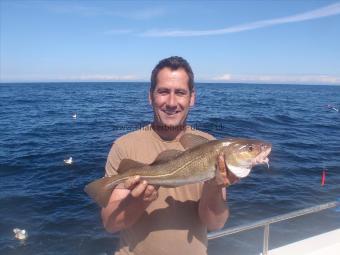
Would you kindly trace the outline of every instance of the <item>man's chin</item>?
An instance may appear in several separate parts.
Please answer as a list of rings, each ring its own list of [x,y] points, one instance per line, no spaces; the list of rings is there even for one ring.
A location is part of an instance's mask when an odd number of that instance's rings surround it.
[[[165,129],[173,130],[178,129],[183,129],[181,128],[185,127],[185,123],[178,121],[175,122],[171,121],[164,121],[166,122],[161,122],[156,125],[159,126]]]

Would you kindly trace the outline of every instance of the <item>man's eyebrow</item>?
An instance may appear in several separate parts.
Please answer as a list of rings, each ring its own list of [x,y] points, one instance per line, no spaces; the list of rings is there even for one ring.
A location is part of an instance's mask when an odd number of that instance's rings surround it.
[[[159,87],[154,91],[169,91],[174,90],[174,92],[183,92],[188,93],[189,91],[188,89],[182,88],[173,88],[163,87]]]
[[[159,87],[155,90],[159,91],[157,90],[171,90],[169,88],[165,87]]]

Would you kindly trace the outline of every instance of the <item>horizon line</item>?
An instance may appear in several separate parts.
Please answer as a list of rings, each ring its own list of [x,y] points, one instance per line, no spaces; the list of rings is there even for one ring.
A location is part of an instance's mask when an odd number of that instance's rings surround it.
[[[340,86],[340,83],[337,84],[333,83],[299,83],[285,82],[287,83],[281,82],[265,82],[253,81],[255,82],[247,81],[249,82],[241,81],[196,81],[193,83],[198,84],[234,84],[255,85],[291,85],[312,86]],[[128,81],[86,81],[82,80],[78,81],[68,81],[64,80],[66,81],[4,81],[6,82],[0,81],[0,85],[13,84],[35,84],[33,83],[42,84],[48,84],[55,83],[53,84],[64,83],[108,83],[106,84],[113,83],[139,83],[143,84],[150,83],[150,81],[132,81],[134,80]]]

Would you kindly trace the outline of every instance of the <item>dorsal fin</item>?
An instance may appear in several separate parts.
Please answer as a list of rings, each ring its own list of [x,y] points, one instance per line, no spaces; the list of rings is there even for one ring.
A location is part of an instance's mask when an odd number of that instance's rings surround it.
[[[190,134],[184,134],[179,140],[181,144],[186,150],[197,146],[209,142],[209,139],[206,138],[198,135],[192,134],[188,133]]]
[[[167,150],[160,153],[157,157],[152,164],[153,165],[158,163],[162,163],[170,160],[178,156],[180,154],[184,152],[182,151],[173,149],[171,150]]]
[[[129,159],[122,159],[117,170],[120,173],[122,173],[129,169],[134,168],[140,168],[145,166],[147,165],[140,162]]]

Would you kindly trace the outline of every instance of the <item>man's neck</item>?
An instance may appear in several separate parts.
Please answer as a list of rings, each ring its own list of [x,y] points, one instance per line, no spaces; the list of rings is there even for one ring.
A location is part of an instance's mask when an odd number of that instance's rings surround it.
[[[180,137],[185,132],[186,128],[186,124],[179,126],[174,127],[170,127],[153,123],[151,125],[153,130],[158,134],[160,138],[166,141],[172,141]]]

